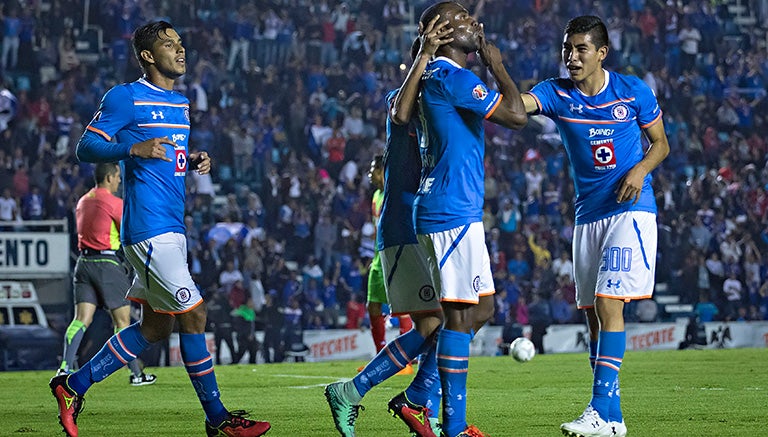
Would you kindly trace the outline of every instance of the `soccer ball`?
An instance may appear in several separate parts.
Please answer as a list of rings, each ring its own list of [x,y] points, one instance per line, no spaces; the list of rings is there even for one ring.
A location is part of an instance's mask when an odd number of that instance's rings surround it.
[[[534,344],[528,339],[524,337],[517,337],[510,345],[510,354],[516,361],[521,362],[527,362],[531,360],[535,355],[536,351]]]

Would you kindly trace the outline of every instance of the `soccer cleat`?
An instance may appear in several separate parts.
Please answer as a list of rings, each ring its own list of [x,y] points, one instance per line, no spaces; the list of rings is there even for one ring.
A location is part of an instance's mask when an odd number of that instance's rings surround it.
[[[571,422],[561,424],[561,430],[564,435],[572,437],[611,437],[616,435],[611,424],[602,419],[597,411],[590,404],[578,418]]]
[[[77,418],[83,407],[84,398],[73,391],[68,385],[67,381],[68,375],[65,374],[56,376],[50,380],[49,386],[53,395],[57,401],[59,413],[59,422],[62,426],[65,433],[70,437],[78,437]]]
[[[395,374],[398,375],[413,375],[415,372],[412,364],[410,363],[409,363],[399,371]]]
[[[627,434],[627,428],[625,423],[623,420],[620,422],[613,421],[609,422],[610,427],[611,426],[613,433],[612,435],[618,437],[625,437]]]
[[[354,405],[347,402],[340,394],[338,388],[342,383],[338,382],[327,385],[325,389],[325,396],[329,405],[336,428],[342,437],[355,437],[355,423],[360,411],[365,409],[362,405]]]
[[[441,436],[442,434],[442,425],[437,418],[429,418],[430,422],[433,433],[437,436]]]
[[[131,374],[129,380],[131,386],[140,386],[154,384],[157,379],[156,375],[152,374],[147,374],[142,372],[142,374],[137,376]]]
[[[68,372],[66,369],[60,368],[57,371],[55,376],[67,375],[71,372]]]
[[[408,399],[403,391],[388,402],[388,410],[393,416],[401,419],[409,427],[411,434],[420,437],[437,437],[431,425],[429,418],[429,410],[425,407],[412,403]]]
[[[225,420],[216,428],[206,420],[205,425],[207,436],[212,437],[216,436],[227,437],[256,437],[264,435],[270,430],[271,426],[269,422],[249,420],[244,417],[247,413],[242,410],[229,411]]]
[[[468,425],[466,429],[462,432],[455,437],[491,437],[479,430],[476,426],[472,425]]]

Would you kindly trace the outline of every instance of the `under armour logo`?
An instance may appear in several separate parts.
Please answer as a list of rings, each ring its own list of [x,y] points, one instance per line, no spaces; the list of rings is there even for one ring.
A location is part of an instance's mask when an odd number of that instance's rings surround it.
[[[583,113],[583,106],[582,104],[576,105],[572,103],[570,105],[570,111],[573,112]]]
[[[153,120],[156,119],[164,119],[164,116],[162,111],[151,111],[152,116]]]
[[[612,279],[608,279],[607,284],[607,288],[611,288],[612,287],[616,289],[619,289],[620,287],[621,280],[616,280],[614,283]]]

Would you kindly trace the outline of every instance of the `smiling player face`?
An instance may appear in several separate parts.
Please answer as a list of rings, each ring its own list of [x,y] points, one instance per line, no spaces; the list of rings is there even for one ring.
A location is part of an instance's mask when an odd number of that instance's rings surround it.
[[[589,33],[580,33],[578,34],[565,34],[562,49],[562,59],[565,65],[568,70],[569,76],[575,83],[581,83],[596,74],[602,74],[602,62],[605,58],[607,53],[607,47],[596,48]]]

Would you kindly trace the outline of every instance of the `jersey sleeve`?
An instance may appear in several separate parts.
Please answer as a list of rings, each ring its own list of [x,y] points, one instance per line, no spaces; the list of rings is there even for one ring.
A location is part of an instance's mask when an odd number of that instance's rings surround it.
[[[547,116],[551,116],[555,115],[555,99],[556,93],[553,80],[546,80],[537,84],[528,92],[534,99],[538,107],[537,113]]]
[[[133,99],[127,87],[118,85],[107,92],[104,96],[98,110],[86,128],[83,135],[78,143],[76,153],[79,160],[87,162],[114,162],[129,158],[132,144],[126,143],[115,143],[111,142],[114,135],[122,129],[134,121]]]
[[[388,110],[392,110],[391,109],[394,104],[395,98],[399,90],[399,89],[400,88],[389,91],[385,97],[386,106]]]
[[[653,92],[643,81],[638,78],[633,86],[636,93],[637,113],[637,120],[639,125],[643,130],[653,125],[659,120],[661,119],[662,113],[656,97]]]
[[[459,108],[471,111],[484,118],[490,117],[501,101],[502,95],[498,92],[488,88],[482,80],[469,70],[464,69],[460,69],[451,72],[444,77],[443,81],[443,85],[446,95],[453,106]]]

